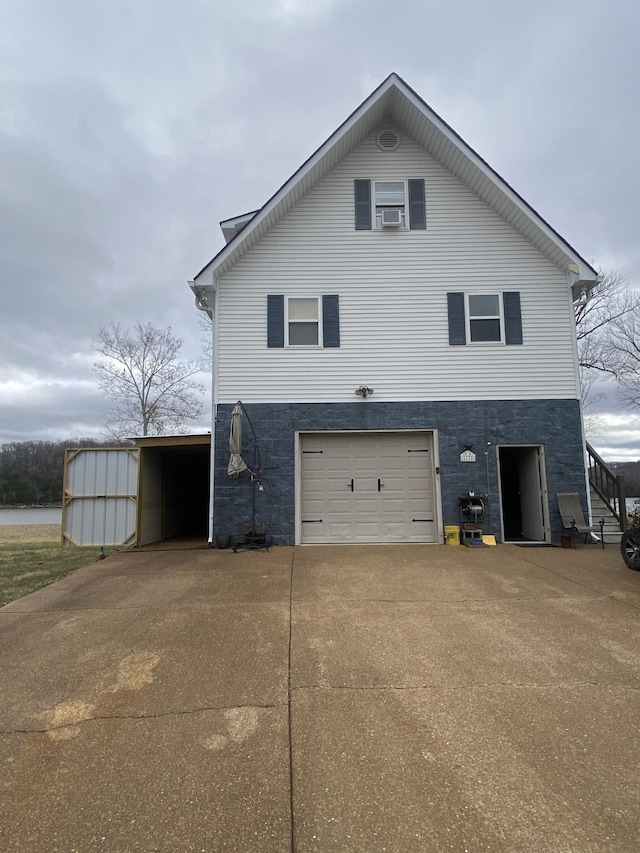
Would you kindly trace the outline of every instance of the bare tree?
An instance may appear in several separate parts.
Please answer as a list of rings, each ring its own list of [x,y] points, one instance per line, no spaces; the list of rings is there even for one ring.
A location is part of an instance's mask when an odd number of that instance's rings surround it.
[[[626,318],[636,316],[640,311],[640,294],[633,290],[624,275],[616,271],[602,272],[602,280],[592,290],[588,299],[582,300],[575,305],[575,315],[585,431],[590,438],[600,435],[603,429],[601,417],[595,410],[597,405],[605,395],[596,391],[602,380],[617,378],[622,365],[622,353],[612,346],[611,336],[616,324],[624,323]]]
[[[94,362],[93,368],[99,379],[99,386],[113,404],[106,424],[112,436],[119,438],[134,434],[150,435],[176,431],[184,427],[188,420],[199,417],[202,411],[202,403],[199,397],[205,388],[193,378],[200,370],[199,362],[178,359],[183,341],[173,336],[171,328],[158,328],[149,323],[145,325],[136,324],[132,330],[123,329],[116,322],[99,329],[92,348],[102,357]]]
[[[623,318],[640,310],[640,294],[630,288],[630,284],[622,273],[615,271],[604,272],[602,281],[593,288],[588,298],[577,303],[575,307],[575,315],[579,362],[584,377],[584,371],[591,372],[591,376],[598,374],[603,375],[616,376],[620,365],[620,356],[610,345],[608,333],[615,323]]]
[[[211,370],[212,348],[212,321],[210,317],[203,312],[199,312],[198,320],[198,324],[201,335],[200,344],[201,342],[201,352],[202,360],[208,370]]]
[[[617,377],[618,391],[621,402],[629,409],[637,413],[640,409],[640,311],[634,311],[618,318],[612,322],[608,332],[608,342],[618,361]]]

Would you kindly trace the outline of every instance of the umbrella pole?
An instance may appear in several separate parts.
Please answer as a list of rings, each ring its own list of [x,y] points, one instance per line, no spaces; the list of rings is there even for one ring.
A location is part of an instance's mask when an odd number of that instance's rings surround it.
[[[252,490],[251,497],[251,530],[249,540],[242,544],[237,544],[233,550],[236,551],[241,547],[250,548],[269,548],[265,534],[263,542],[256,542],[256,490],[260,488],[262,483],[262,473],[260,453],[256,434],[251,419],[242,402],[237,401],[248,422],[251,429],[253,440],[253,452],[252,469],[250,472],[250,477]]]
[[[256,491],[257,487],[256,474],[255,475],[257,462],[256,455],[256,448],[255,433],[254,435],[253,458],[253,470],[251,476],[252,493],[251,514],[251,547],[255,547],[256,508]]]

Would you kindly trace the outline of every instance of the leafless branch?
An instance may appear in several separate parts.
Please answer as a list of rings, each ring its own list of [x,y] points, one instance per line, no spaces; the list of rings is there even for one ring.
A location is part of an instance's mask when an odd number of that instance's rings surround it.
[[[197,361],[179,361],[179,355],[183,341],[173,336],[171,328],[158,328],[149,323],[145,325],[136,324],[132,330],[124,329],[115,322],[99,329],[94,342],[94,350],[102,357],[94,362],[94,372],[98,375],[99,387],[113,403],[107,424],[110,434],[118,438],[128,434],[158,434],[183,428],[188,420],[198,417],[202,410],[201,395],[205,388],[193,378],[202,368]]]

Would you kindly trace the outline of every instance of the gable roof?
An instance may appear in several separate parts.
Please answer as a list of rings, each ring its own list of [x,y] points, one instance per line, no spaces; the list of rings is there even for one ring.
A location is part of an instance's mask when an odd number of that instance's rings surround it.
[[[206,283],[200,278],[212,274],[214,279],[225,273],[325,175],[332,169],[366,136],[385,121],[402,128],[420,145],[509,224],[561,268],[574,273],[576,290],[590,289],[598,277],[596,270],[583,258],[489,165],[396,74],[392,73],[383,82],[252,217],[243,223],[243,227],[195,277],[195,285]]]

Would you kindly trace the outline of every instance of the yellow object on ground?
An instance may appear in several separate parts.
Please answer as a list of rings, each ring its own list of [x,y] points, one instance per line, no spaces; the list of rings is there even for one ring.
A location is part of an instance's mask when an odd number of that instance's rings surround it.
[[[444,529],[445,533],[445,545],[460,545],[460,530],[458,526],[454,525],[445,525]]]
[[[483,545],[496,546],[496,542],[495,535],[483,535],[482,538]]]

